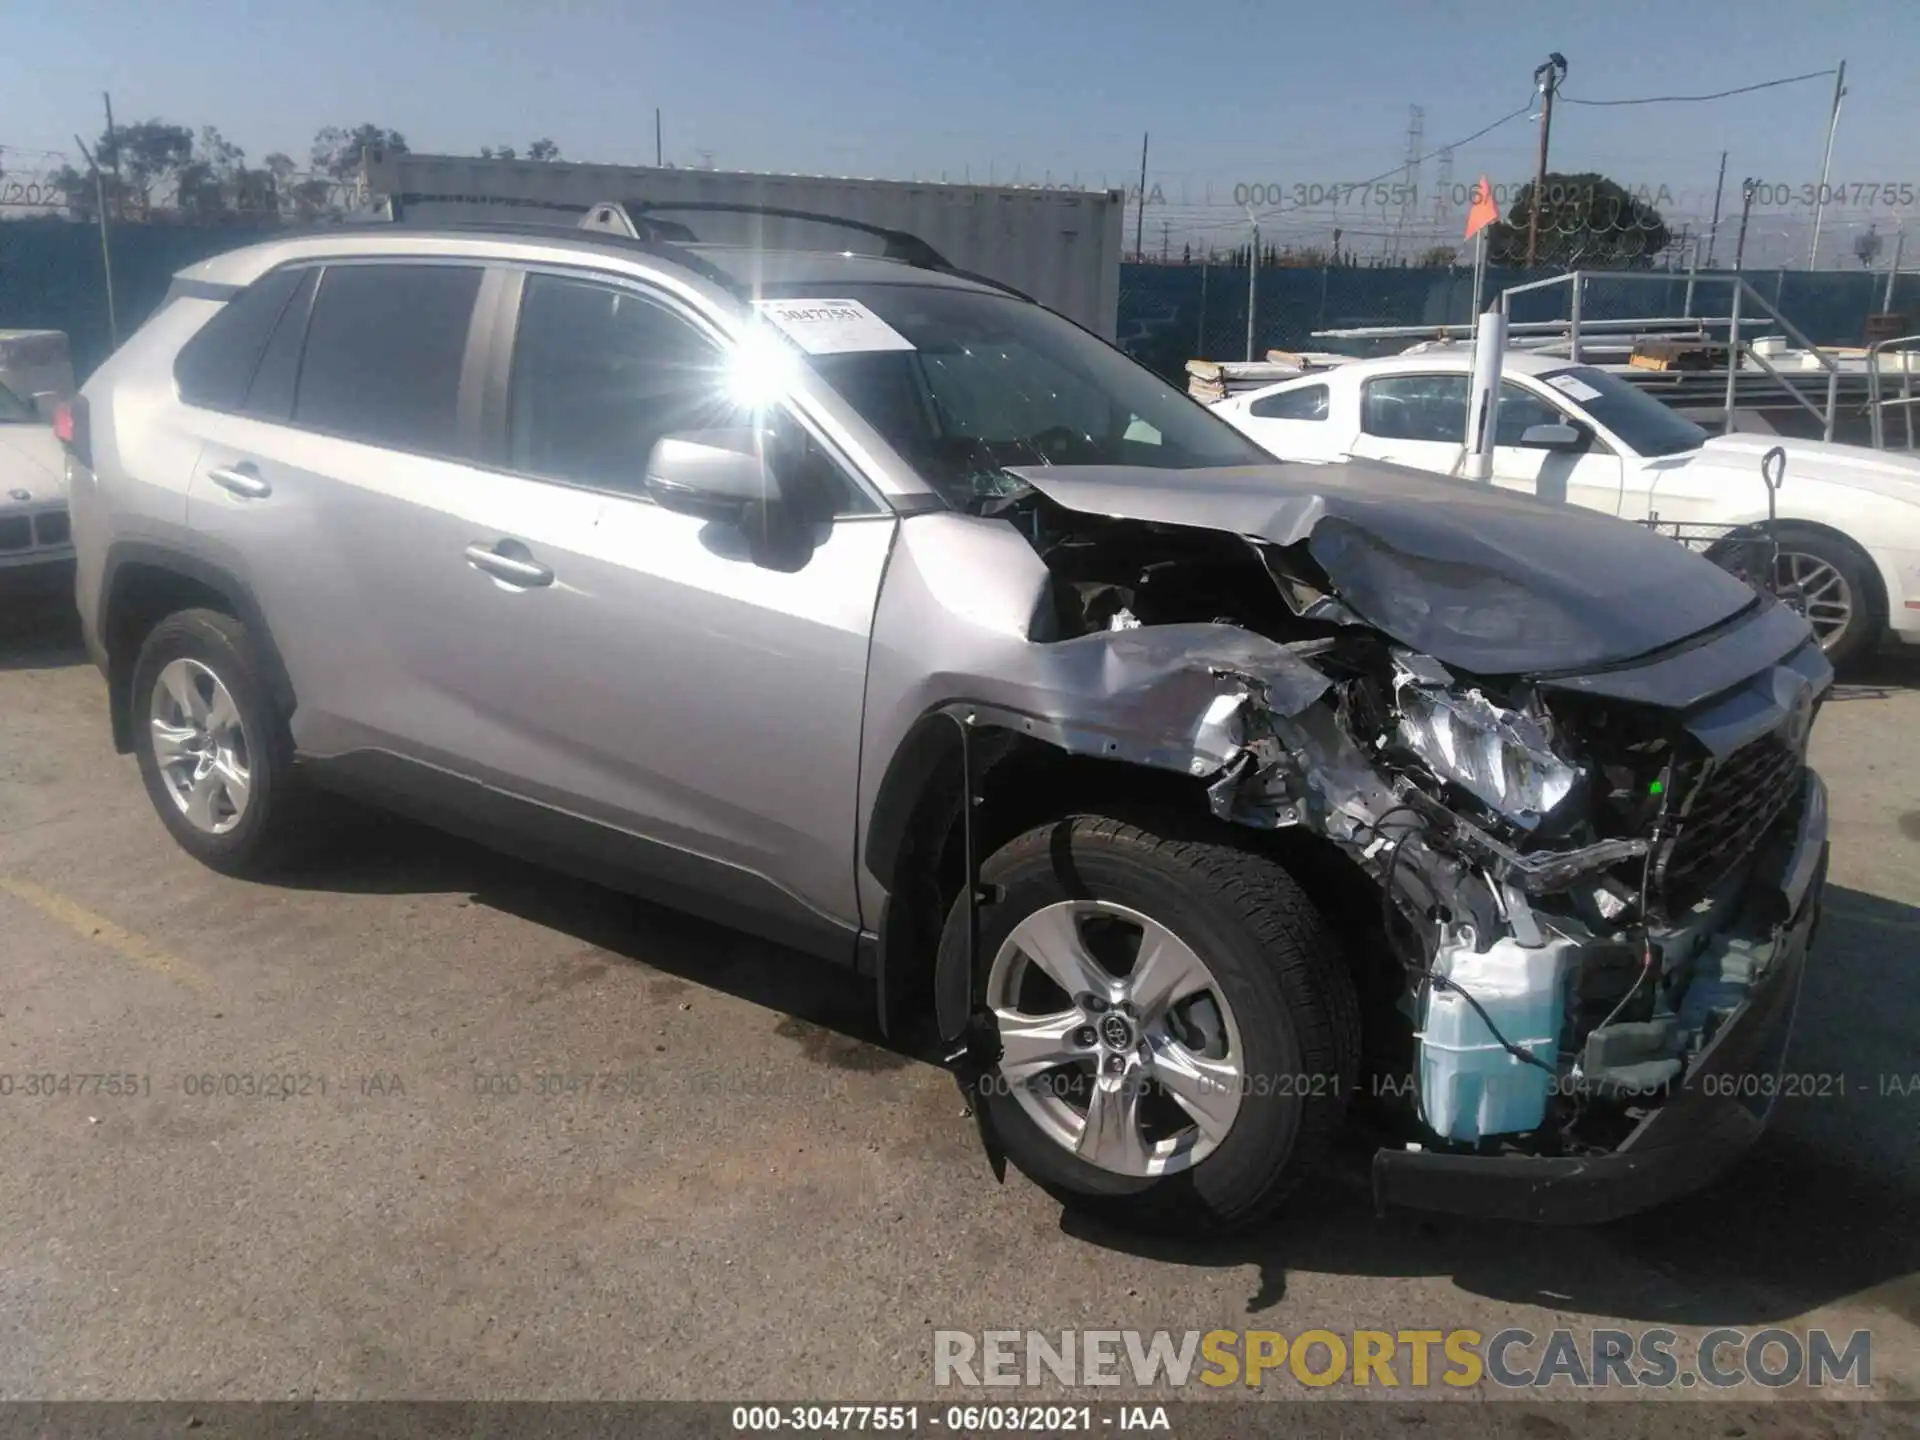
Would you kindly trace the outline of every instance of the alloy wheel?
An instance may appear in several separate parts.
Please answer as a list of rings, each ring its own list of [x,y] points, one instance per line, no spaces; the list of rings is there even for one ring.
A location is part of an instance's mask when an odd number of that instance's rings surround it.
[[[241,822],[250,803],[252,747],[244,723],[228,689],[213,670],[198,660],[182,657],[170,661],[157,675],[148,712],[153,753],[166,790],[180,811],[195,828],[211,835],[225,834]]]
[[[1000,1079],[1047,1137],[1088,1163],[1116,1174],[1140,1177],[1171,1174],[1199,1163],[1225,1139],[1239,1111],[1246,1079],[1244,1055],[1234,1014],[1211,971],[1189,945],[1152,918],[1111,902],[1076,899],[1043,907],[1016,924],[989,967],[986,999],[996,1018],[1001,1044]]]
[[[1807,553],[1782,551],[1777,558],[1776,579],[1779,588],[1789,595],[1797,594],[1804,613],[1824,649],[1831,649],[1847,631],[1853,619],[1855,602],[1851,586],[1843,573],[1825,560]]]

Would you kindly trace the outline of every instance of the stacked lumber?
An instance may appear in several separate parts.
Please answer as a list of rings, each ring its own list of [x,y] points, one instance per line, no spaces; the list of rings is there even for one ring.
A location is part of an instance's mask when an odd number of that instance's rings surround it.
[[[1270,359],[1263,361],[1214,361],[1198,359],[1189,360],[1186,365],[1189,395],[1203,403],[1212,404],[1236,394],[1292,378],[1303,373],[1305,366]]]

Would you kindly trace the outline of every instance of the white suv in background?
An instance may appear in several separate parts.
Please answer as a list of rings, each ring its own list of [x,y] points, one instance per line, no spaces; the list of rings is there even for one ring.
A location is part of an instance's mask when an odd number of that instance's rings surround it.
[[[1615,374],[1560,358],[1509,351],[1504,360],[1493,471],[1494,485],[1639,521],[1652,519],[1691,526],[1752,527],[1768,516],[1760,458],[1777,444],[1787,452],[1785,482],[1777,497],[1784,578],[1800,586],[1813,624],[1830,658],[1838,664],[1874,646],[1887,634],[1920,645],[1920,459],[1834,444],[1752,435],[1714,436]],[[1226,399],[1214,411],[1282,460],[1380,459],[1456,475],[1463,463],[1471,357],[1464,349],[1355,361]]]

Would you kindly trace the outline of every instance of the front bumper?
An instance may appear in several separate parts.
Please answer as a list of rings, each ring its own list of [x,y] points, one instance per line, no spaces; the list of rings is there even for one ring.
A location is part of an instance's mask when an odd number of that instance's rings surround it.
[[[1643,1210],[1702,1187],[1725,1169],[1758,1138],[1769,1118],[1793,1023],[1805,960],[1819,917],[1828,853],[1826,792],[1822,781],[1809,771],[1804,805],[1796,807],[1794,842],[1771,873],[1756,875],[1751,885],[1776,889],[1786,917],[1774,959],[1742,1005],[1727,1018],[1670,1097],[1650,1112],[1611,1154],[1568,1157],[1485,1155],[1382,1149],[1373,1158],[1373,1185],[1377,1209],[1395,1206],[1541,1223],[1591,1224]]]
[[[1887,599],[1889,631],[1895,638],[1908,644],[1920,644],[1920,550],[1908,549],[1872,548],[1869,553],[1878,571]]]
[[[0,557],[0,596],[16,599],[61,596],[71,598],[75,588],[76,564],[74,552],[69,548],[64,551],[35,551],[25,555]]]

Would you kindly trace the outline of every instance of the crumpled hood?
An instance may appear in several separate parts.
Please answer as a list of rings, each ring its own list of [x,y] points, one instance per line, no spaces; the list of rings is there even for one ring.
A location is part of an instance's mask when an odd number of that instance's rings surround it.
[[[0,509],[19,504],[36,504],[63,499],[66,495],[65,464],[60,445],[49,425],[0,424]],[[17,489],[29,491],[29,499],[23,502],[11,493]]]
[[[1705,467],[1734,470],[1746,477],[1764,504],[1765,493],[1760,476],[1761,459],[1777,445],[1787,455],[1782,494],[1783,504],[1797,478],[1810,478],[1863,490],[1920,505],[1920,457],[1878,451],[1862,446],[1744,434],[1711,437],[1700,450],[1689,455],[1686,468]]]
[[[1611,517],[1391,464],[1355,461],[1332,465],[1285,464],[1183,471],[1113,466],[1030,468],[1015,472],[1051,500],[1071,511],[1225,531],[1287,547],[1303,543],[1350,610],[1398,642],[1463,670],[1488,675],[1575,671],[1630,660],[1696,635],[1757,603],[1751,588],[1674,540]]]

